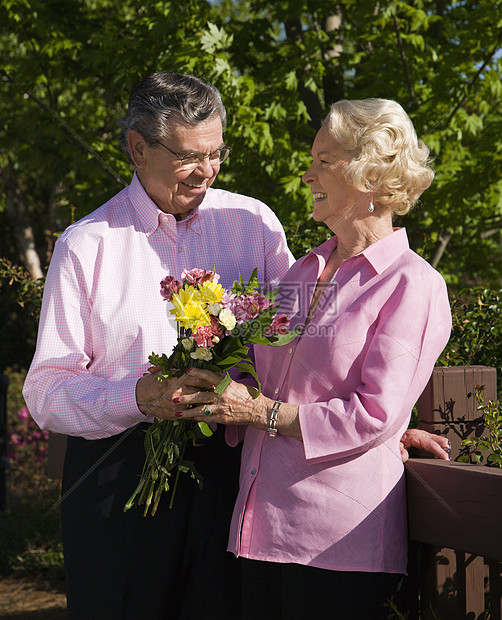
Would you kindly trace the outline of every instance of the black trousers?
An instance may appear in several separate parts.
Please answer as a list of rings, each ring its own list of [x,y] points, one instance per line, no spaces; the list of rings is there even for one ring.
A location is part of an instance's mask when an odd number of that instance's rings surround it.
[[[63,499],[61,507],[69,620],[92,620],[223,619],[240,618],[240,561],[226,551],[230,519],[238,487],[240,450],[225,445],[222,429],[215,434],[213,442],[207,446],[192,448],[186,456],[195,462],[196,467],[203,478],[203,491],[187,474],[180,477],[173,508],[169,509],[169,497],[162,497],[156,516],[143,517],[142,508],[133,508],[124,513],[122,508],[136,486],[144,461],[144,424],[140,426],[119,443],[120,436],[93,441],[72,437],[68,438],[62,489],[63,495],[76,484],[75,488]],[[89,474],[92,467],[113,446],[117,446],[102,463]]]
[[[296,564],[284,564],[244,559],[242,563],[243,587],[243,619],[251,620],[383,620],[391,616],[391,610],[386,601],[397,594],[403,578],[401,574],[333,571]]]

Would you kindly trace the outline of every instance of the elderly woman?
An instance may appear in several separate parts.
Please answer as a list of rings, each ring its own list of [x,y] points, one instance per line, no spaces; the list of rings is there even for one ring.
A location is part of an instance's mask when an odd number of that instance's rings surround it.
[[[303,333],[287,347],[255,347],[255,358],[264,391],[255,399],[251,388],[233,381],[221,398],[209,390],[181,396],[178,406],[184,417],[208,421],[204,413],[210,411],[213,422],[246,426],[239,491],[231,524],[229,550],[244,558],[244,616],[263,618],[325,618],[356,619],[385,618],[390,611],[385,602],[396,592],[407,566],[407,539],[405,482],[399,442],[409,423],[411,410],[425,386],[450,333],[451,319],[445,282],[438,272],[409,248],[406,230],[393,228],[393,216],[407,213],[433,179],[426,146],[418,139],[410,119],[398,103],[380,98],[357,101],[340,101],[333,105],[313,143],[311,165],[302,179],[310,185],[314,200],[313,217],[333,230],[333,237],[292,266],[282,281],[283,310],[291,316],[291,327],[303,326]],[[194,368],[190,374],[191,385],[209,388],[221,378],[207,371]]]

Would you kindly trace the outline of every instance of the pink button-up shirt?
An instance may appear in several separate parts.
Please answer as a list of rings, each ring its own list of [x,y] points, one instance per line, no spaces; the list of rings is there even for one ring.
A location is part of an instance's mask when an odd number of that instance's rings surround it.
[[[399,229],[343,263],[330,283],[303,335],[286,347],[254,347],[257,367],[265,396],[298,405],[303,441],[279,435],[275,438],[248,426],[244,442],[239,493],[231,526],[229,549],[242,557],[278,562],[291,562],[335,570],[406,573],[407,537],[404,471],[398,443],[409,422],[411,410],[429,379],[436,360],[448,341],[452,321],[444,278],[409,248],[405,229]],[[283,302],[281,309],[293,316],[292,325],[305,324],[315,284],[338,240],[334,237],[294,264],[284,279],[278,300]]]
[[[176,324],[159,292],[161,279],[168,275],[180,278],[183,270],[197,267],[216,270],[224,287],[230,287],[240,272],[245,280],[257,266],[260,280],[276,284],[293,261],[280,222],[270,209],[258,200],[216,189],[209,189],[199,209],[189,218],[179,221],[158,209],[134,175],[132,183],[104,205],[66,230],[57,241],[45,286],[36,352],[24,385],[24,395],[31,414],[41,427],[62,433],[96,439],[114,435],[145,419],[137,406],[135,392],[137,380],[149,368],[148,357],[152,352],[169,354],[176,342]]]

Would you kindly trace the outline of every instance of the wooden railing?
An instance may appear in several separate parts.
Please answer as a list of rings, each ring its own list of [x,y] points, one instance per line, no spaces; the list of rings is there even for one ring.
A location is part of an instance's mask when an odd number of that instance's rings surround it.
[[[400,609],[408,620],[502,620],[501,596],[502,592],[502,470],[463,463],[425,458],[415,458],[408,461],[406,468],[410,549],[408,570],[409,576],[405,583]],[[494,368],[472,366],[468,367],[439,367],[435,369],[430,381],[417,405],[421,428],[448,436],[452,445],[452,460],[465,451],[461,441],[474,434],[480,435],[485,431],[475,397],[475,386],[483,386],[485,401],[497,399],[496,372]]]
[[[410,459],[406,466],[410,551],[409,576],[406,582],[402,607],[408,614],[409,620],[437,618],[441,620],[476,618],[500,620],[502,616],[501,600],[502,542],[502,470],[467,464],[429,459]]]

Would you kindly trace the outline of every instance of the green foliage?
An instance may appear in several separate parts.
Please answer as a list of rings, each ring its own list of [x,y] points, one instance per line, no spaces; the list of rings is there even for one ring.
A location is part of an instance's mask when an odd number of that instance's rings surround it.
[[[5,371],[10,366],[14,366],[19,370],[27,367],[31,360],[34,350],[44,282],[43,278],[36,281],[32,279],[25,269],[4,258],[0,258],[0,312],[3,319],[0,325],[0,372]]]
[[[488,435],[478,436],[471,437],[462,441],[462,445],[467,446],[468,453],[459,457],[459,461],[471,463],[481,463],[483,460],[483,451],[489,452],[485,462],[487,466],[502,468],[502,401],[489,401],[484,405],[483,387],[476,387],[476,397],[479,404],[477,409],[482,412],[484,426],[484,430],[488,432]]]
[[[10,368],[4,370],[10,382],[7,391],[7,427],[10,438],[8,449],[11,466],[6,472],[8,507],[0,513],[0,575],[42,573],[49,578],[62,579],[64,575],[63,565],[62,542],[59,511],[49,512],[59,499],[60,491],[60,482],[47,479],[47,437],[43,435],[23,410],[25,405],[21,392],[25,374]]]
[[[16,287],[17,300],[20,307],[26,307],[31,317],[38,321],[40,312],[43,290],[45,279],[43,278],[33,280],[26,271],[20,265],[15,265],[9,260],[0,257],[0,288],[6,284]]]
[[[285,225],[285,230],[290,250],[297,259],[300,258],[330,238],[333,233],[323,225],[316,223],[313,219],[301,224],[295,224]]]
[[[464,289],[452,301],[452,333],[447,346],[440,359],[440,363],[450,366],[456,366],[483,365],[497,368],[499,391],[502,387],[502,349],[500,344],[502,340],[502,289],[496,290],[480,287],[475,287],[471,289]]]
[[[5,510],[0,512],[0,575],[7,575],[13,573],[23,574],[43,572],[54,577],[63,578],[63,555],[59,511],[48,512],[54,503],[58,501],[59,489],[55,488],[43,491],[34,491],[25,484],[23,493],[12,494],[9,507]]]
[[[489,0],[450,2],[443,0],[328,1],[320,0],[269,2],[262,0],[176,0],[114,3],[104,0],[8,0],[0,3],[0,105],[0,255],[14,263],[27,262],[27,249],[37,250],[40,276],[50,259],[56,234],[118,192],[133,174],[130,164],[119,148],[117,119],[124,114],[131,88],[148,72],[164,69],[194,73],[216,83],[229,112],[226,140],[232,147],[231,157],[223,166],[215,185],[262,199],[274,209],[288,229],[293,252],[297,257],[324,240],[327,234],[311,220],[312,196],[300,177],[310,164],[310,144],[331,102],[344,98],[384,97],[398,100],[409,113],[420,136],[428,143],[435,161],[436,179],[415,210],[399,223],[407,226],[412,247],[440,269],[454,292],[471,285],[500,288],[502,268],[502,142],[502,72],[500,3]],[[2,309],[14,331],[19,327],[11,297]],[[14,353],[4,347],[0,358],[3,365],[13,364]]]

